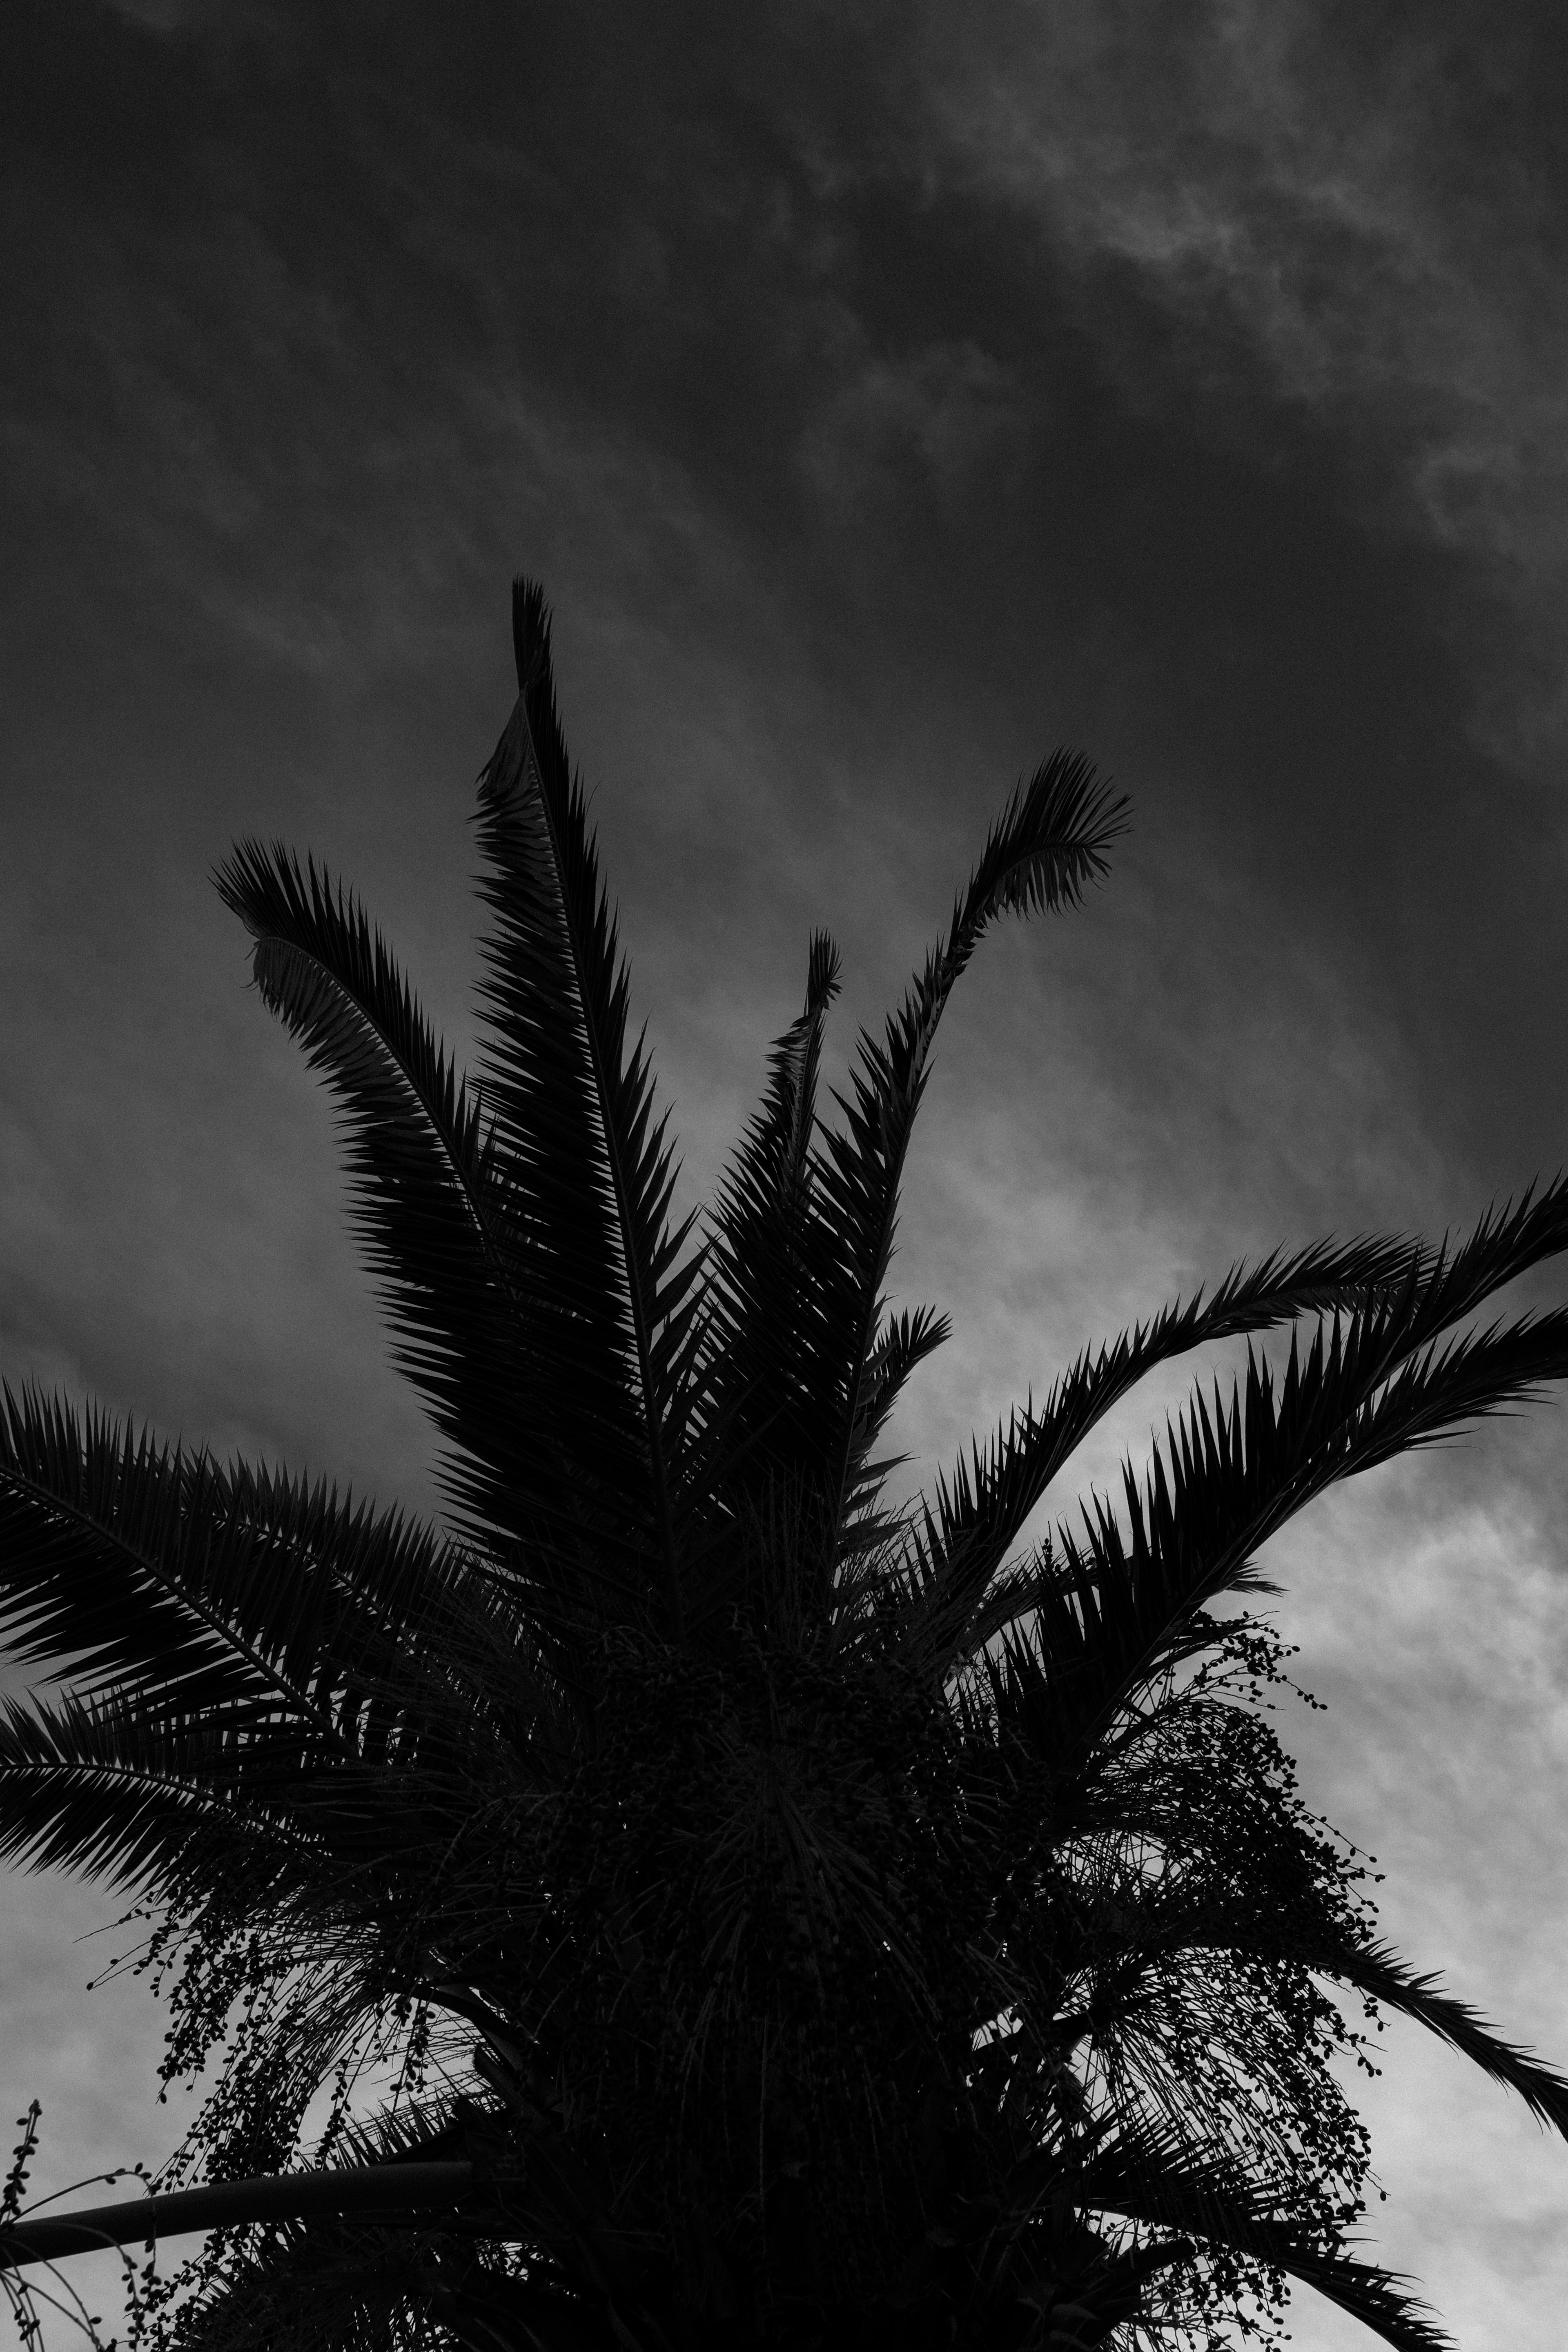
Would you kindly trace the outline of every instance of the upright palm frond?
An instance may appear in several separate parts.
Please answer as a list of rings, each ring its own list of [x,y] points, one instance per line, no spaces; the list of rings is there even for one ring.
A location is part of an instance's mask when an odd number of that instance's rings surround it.
[[[1378,1940],[1353,1857],[1305,1808],[1257,1691],[1282,1669],[1266,1625],[1215,1614],[1222,1595],[1265,1593],[1268,1540],[1327,1488],[1568,1377],[1568,1308],[1487,1321],[1502,1286],[1568,1247],[1568,1180],[1489,1213],[1456,1245],[1385,1235],[1271,1255],[1090,1349],[904,1509],[887,1503],[898,1401],[949,1324],[888,1297],[901,1174],[945,1003],[992,921],[1079,905],[1125,821],[1085,760],[1061,751],[1011,798],[938,942],[879,1038],[865,1033],[835,1127],[816,1100],[838,950],[814,935],[805,991],[698,1244],[673,1210],[677,1170],[554,695],[543,597],[521,581],[512,602],[519,701],[479,784],[484,1045],[478,1084],[457,1070],[370,918],[313,862],[245,842],[217,879],[254,940],[257,985],[331,1088],[343,1122],[353,1214],[443,1454],[449,1533],[23,1391],[0,1391],[0,1637],[60,1689],[0,1706],[0,1857],[68,1867],[133,1893],[174,2010],[166,2074],[222,2063],[190,2141],[146,2205],[56,2225],[0,2212],[0,2273],[97,2236],[216,2226],[181,2300],[142,2315],[170,2352],[1175,2352],[1309,2284],[1403,2352],[1443,2340],[1404,2286],[1355,2252],[1368,2148],[1332,2067],[1361,2046],[1325,1985],[1415,2017],[1568,2137],[1568,2084]],[[1157,1367],[1235,1339],[1246,1366],[1173,1417],[1150,1460],[1016,1549],[1091,1432]]]
[[[839,991],[839,952],[824,932],[811,939],[804,1012],[771,1048],[768,1090],[721,1186],[714,1219],[711,1296],[722,1343],[723,1412],[731,1464],[726,1484],[732,1492],[765,1494],[770,1481],[806,1476],[826,1443],[820,1417],[824,1329],[820,1301],[813,1295],[816,1273],[810,1157],[816,1119],[816,1091],[826,1014]]]
[[[217,876],[220,893],[253,933],[258,989],[325,1076],[343,1110],[354,1213],[391,1309],[399,1362],[417,1385],[454,1456],[447,1480],[498,1538],[534,1541],[541,1566],[574,1552],[569,1538],[586,1523],[596,1534],[601,1579],[618,1583],[616,1546],[588,1505],[595,1424],[558,1376],[559,1309],[495,1129],[433,1035],[391,955],[362,909],[310,865],[304,873],[286,851],[245,842]]]
[[[925,1087],[932,1043],[946,1003],[988,925],[1004,914],[1064,910],[1079,903],[1089,881],[1106,871],[1106,852],[1125,826],[1125,804],[1099,784],[1089,761],[1064,751],[1041,765],[999,817],[954,913],[948,937],[932,950],[879,1043],[863,1032],[848,1098],[837,1097],[846,1126],[824,1138],[812,1158],[824,1256],[822,1295],[830,1387],[823,1402],[831,1434],[821,1469],[835,1531],[854,1518],[867,1500],[867,1461],[880,1421],[869,1409],[868,1388],[909,1139]]]
[[[674,1444],[682,1419],[698,1262],[681,1255],[690,1228],[668,1223],[676,1172],[665,1119],[653,1117],[653,1080],[642,1041],[628,1041],[629,982],[587,824],[582,783],[573,776],[555,708],[546,613],[540,590],[519,583],[512,608],[520,700],[479,784],[479,838],[487,866],[479,887],[495,921],[485,943],[486,1091],[507,1161],[516,1215],[527,1229],[552,1318],[551,1370],[564,1408],[584,1417],[579,1459],[613,1529],[644,1556],[661,1619],[679,1630],[683,1614],[678,1550],[686,1508]]]

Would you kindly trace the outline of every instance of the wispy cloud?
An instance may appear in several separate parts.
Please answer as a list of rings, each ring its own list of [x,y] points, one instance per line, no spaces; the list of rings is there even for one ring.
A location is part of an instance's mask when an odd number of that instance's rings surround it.
[[[1546,748],[1561,754],[1561,610],[1568,554],[1568,306],[1549,166],[1530,134],[1557,68],[1523,26],[1458,8],[1431,16],[1419,33],[1371,24],[1336,39],[1316,6],[1215,0],[1156,19],[1123,6],[971,12],[954,60],[942,17],[927,22],[931,102],[951,156],[1037,221],[1043,237],[1091,268],[1124,262],[1178,325],[1189,365],[1222,384],[1239,349],[1267,365],[1277,398],[1381,439],[1391,449],[1383,514],[1390,528],[1420,530],[1487,563],[1529,642],[1535,691],[1505,719],[1500,692],[1483,719],[1488,740],[1544,774]],[[1138,380],[1138,353],[1128,352],[1121,388],[1137,400],[1162,397],[1162,374]]]

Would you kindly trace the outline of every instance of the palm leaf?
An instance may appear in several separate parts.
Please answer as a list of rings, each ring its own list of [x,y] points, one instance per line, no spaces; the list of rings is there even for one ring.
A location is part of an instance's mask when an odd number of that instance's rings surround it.
[[[1325,1938],[1306,1942],[1300,1955],[1303,1963],[1421,2022],[1494,2079],[1518,2094],[1537,2117],[1568,2138],[1568,2080],[1498,2035],[1475,2011],[1441,1990],[1439,1978],[1415,1974],[1384,1944],[1352,1945]]]
[[[520,693],[511,720],[479,782],[479,837],[486,867],[479,887],[495,920],[485,943],[486,1093],[512,1178],[516,1209],[536,1255],[540,1285],[558,1308],[554,1369],[563,1400],[583,1412],[592,1438],[596,1498],[626,1540],[642,1551],[670,1624],[682,1622],[678,1555],[684,1501],[670,1429],[686,1416],[696,1261],[680,1259],[690,1222],[672,1231],[668,1219],[676,1174],[664,1119],[653,1117],[652,1079],[642,1040],[628,1041],[629,983],[587,824],[582,784],[573,777],[556,711],[550,662],[548,616],[538,587],[517,582],[512,612]]]
[[[775,1485],[808,1476],[828,1441],[822,1419],[818,1367],[823,1336],[820,1305],[815,1295],[810,1153],[816,1125],[816,1097],[826,1016],[839,987],[837,950],[824,932],[811,939],[804,1012],[771,1048],[767,1092],[719,1190],[714,1213],[710,1286],[718,1355],[716,1413],[723,1417],[724,1459],[721,1480],[727,1492],[756,1500]]]
[[[1317,1244],[1289,1258],[1271,1255],[1253,1270],[1233,1266],[1206,1300],[1201,1290],[1187,1303],[1175,1302],[1110,1345],[1084,1351],[1053,1387],[1042,1408],[1012,1412],[983,1453],[978,1442],[938,1487],[910,1556],[911,1602],[907,1640],[940,1675],[958,1654],[973,1654],[1013,1616],[1034,1604],[1035,1583],[1024,1578],[1001,1611],[989,1607],[991,1584],[1028,1516],[1093,1428],[1159,1365],[1215,1340],[1273,1329],[1305,1314],[1361,1307],[1371,1297],[1401,1291],[1433,1255],[1406,1241],[1385,1237]]]
[[[1122,1470],[1126,1533],[1102,1497],[1085,1508],[1081,1538],[1058,1527],[1053,1561],[1030,1598],[1042,1657],[1058,1689],[1061,1754],[1083,1752],[1133,1689],[1167,1664],[1212,1637],[1195,1624],[1199,1612],[1222,1591],[1260,1589],[1252,1558],[1271,1535],[1327,1486],[1421,1445],[1436,1443],[1568,1373],[1568,1313],[1559,1311],[1407,1353],[1403,1334],[1430,1331],[1430,1319],[1418,1295],[1403,1309],[1377,1308],[1316,1335],[1303,1358],[1294,1339],[1278,1393],[1270,1369],[1253,1355],[1227,1408],[1216,1386],[1212,1412],[1199,1394],[1169,1434],[1142,1489],[1130,1465]]]
[[[639,2339],[612,2319],[604,2297],[586,2297],[554,2281],[537,2261],[525,2272],[480,2258],[467,2235],[428,2228],[384,2229],[318,2220],[280,2223],[232,2259],[217,2288],[182,2321],[182,2343],[191,2352],[405,2352],[411,2344],[456,2343],[479,2352],[624,2352]]]
[[[1201,1292],[1184,1305],[1178,1301],[1110,1346],[1083,1353],[1053,1389],[1043,1409],[1012,1413],[983,1454],[978,1444],[939,1486],[909,1563],[913,1601],[909,1638],[941,1673],[961,1654],[973,1654],[1011,1619],[1037,1604],[1037,1580],[1021,1575],[998,1605],[988,1589],[1028,1516],[1092,1428],[1151,1371],[1176,1356],[1223,1339],[1265,1332],[1310,1314],[1382,1310],[1384,1340],[1387,1370],[1543,1259],[1568,1247],[1568,1181],[1562,1179],[1487,1214],[1455,1255],[1390,1236],[1317,1244],[1289,1259],[1272,1255],[1252,1272],[1233,1267],[1206,1303]],[[1377,1358],[1363,1345],[1368,1384],[1375,1384]]]
[[[376,1513],[310,1481],[242,1467],[226,1472],[205,1453],[193,1454],[27,1391],[0,1390],[0,1629],[21,1659],[44,1662],[82,1689],[133,1683],[144,1704],[233,1712],[239,1705],[289,1720],[342,1759],[360,1757],[363,1741],[343,1713],[352,1692],[392,1700],[410,1720],[421,1705],[461,1706],[479,1721],[532,1708],[550,1719],[550,1687],[530,1665],[520,1625],[459,1549],[392,1509]]]
[[[1120,2133],[1089,2157],[1075,2182],[1074,2196],[1089,2210],[1172,2231],[1269,2264],[1314,2290],[1356,2318],[1400,2352],[1452,2352],[1451,2342],[1394,2274],[1314,2244],[1297,2229],[1277,2218],[1276,2192],[1250,2179],[1226,2158],[1194,2157],[1172,2133],[1146,2127]]]
[[[64,1403],[0,1390],[0,1628],[25,1660],[49,1660],[84,1683],[146,1675],[151,1689],[217,1704],[259,1693],[331,1738],[331,1719],[300,1675],[300,1652],[313,1653],[326,1586],[321,1579],[295,1592],[291,1623],[280,1643],[277,1583],[270,1573],[278,1548],[231,1512],[227,1481],[205,1454],[189,1455],[90,1414],[83,1424]]]
[[[501,1738],[487,1747],[479,1723],[454,1693],[441,1715],[353,1691],[336,1715],[336,1744],[260,1702],[186,1707],[174,1699],[151,1700],[137,1686],[5,1704],[0,1715],[0,1851],[35,1865],[65,1865],[128,1885],[149,1877],[224,1891],[232,1909],[241,1887],[259,1905],[264,1880],[280,1901],[300,1899],[342,1916],[374,1879],[384,1896],[396,1886],[406,1921],[415,1916],[422,1878],[436,1881],[459,1834],[472,1826],[478,1789],[491,1800],[537,1785],[537,1772]]]
[[[923,1095],[932,1043],[942,1010],[987,926],[1003,914],[1063,909],[1079,903],[1089,881],[1106,870],[1106,850],[1125,827],[1124,803],[1111,800],[1087,761],[1063,751],[1041,766],[999,817],[954,913],[951,930],[929,957],[879,1043],[863,1031],[849,1097],[835,1095],[846,1124],[814,1148],[810,1167],[820,1211],[817,1281],[825,1326],[823,1360],[829,1382],[833,1443],[821,1466],[835,1525],[842,1528],[859,1493],[867,1430],[866,1392],[894,1239],[899,1192],[910,1131]]]
[[[307,1049],[311,1066],[324,1072],[343,1112],[353,1209],[392,1314],[395,1359],[426,1399],[437,1429],[462,1457],[462,1473],[446,1472],[493,1528],[515,1538],[578,1516],[578,1487],[569,1456],[582,1423],[562,1409],[548,1358],[549,1296],[541,1296],[523,1224],[510,1213],[507,1173],[473,1098],[433,1034],[381,936],[360,908],[310,862],[304,873],[284,849],[243,842],[216,877],[220,894],[255,938],[254,974],[264,1001]],[[519,1444],[521,1428],[535,1433],[532,1445]]]
[[[911,1372],[951,1337],[951,1318],[931,1306],[887,1316],[879,1328],[866,1364],[850,1453],[852,1476],[843,1500],[847,1515],[857,1528],[857,1543],[879,1539],[902,1522],[877,1510],[877,1498],[888,1475],[909,1457],[901,1455],[876,1458],[873,1454]]]
[[[63,1867],[123,1888],[163,1883],[188,1869],[198,1852],[207,1857],[209,1877],[219,1877],[253,1905],[283,1882],[315,1881],[334,1865],[293,1819],[233,1793],[233,1761],[220,1772],[218,1745],[205,1710],[191,1723],[157,1725],[128,1699],[68,1696],[55,1703],[6,1701],[0,1712],[0,1858],[29,1867]],[[296,1738],[292,1763],[296,1782],[303,1763]]]
[[[1164,1952],[1219,1949],[1248,1958],[1284,1959],[1333,1979],[1422,2023],[1494,2079],[1519,2095],[1537,2117],[1568,2137],[1568,2080],[1501,2037],[1476,2011],[1443,1990],[1436,1976],[1415,1974],[1387,1945],[1353,1933],[1321,1909],[1308,1874],[1286,1870],[1289,1885],[1282,1885],[1278,1855],[1267,1870],[1233,1843],[1226,1857],[1228,1893],[1216,1896],[1206,1875],[1194,1901],[1183,1883],[1168,1881],[1123,1922],[1122,1937],[1138,1968]],[[1173,1826],[1154,1807],[1143,1808],[1117,1808],[1117,1827],[1161,1837],[1168,1852]],[[1249,1882],[1242,1897],[1235,1891],[1237,1878]]]

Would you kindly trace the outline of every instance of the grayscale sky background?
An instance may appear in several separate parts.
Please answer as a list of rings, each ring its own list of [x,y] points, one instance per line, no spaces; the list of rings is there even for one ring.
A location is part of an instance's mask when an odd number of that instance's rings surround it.
[[[1126,5],[1109,0],[536,6],[9,0],[0,47],[4,635],[0,668],[0,1367],[181,1432],[434,1507],[424,1424],[395,1381],[346,1231],[329,1115],[313,1079],[247,989],[246,948],[207,872],[243,831],[310,846],[363,891],[454,1042],[469,1038],[472,783],[511,705],[507,583],[525,567],[552,598],[563,696],[695,1198],[707,1190],[800,994],[809,927],[827,922],[847,958],[838,1049],[902,987],[1014,780],[1060,740],[1085,748],[1133,799],[1136,828],[1086,912],[993,938],[950,1013],[908,1185],[899,1288],[951,1308],[957,1336],[918,1381],[902,1436],[929,1466],[1079,1348],[1248,1253],[1334,1231],[1454,1226],[1567,1159],[1564,621],[1568,607],[1568,73],[1559,9],[1506,0]],[[1387,1932],[1518,2037],[1568,2062],[1568,1483],[1562,1401],[1330,1499],[1271,1548],[1284,1626],[1327,1713],[1287,1717],[1310,1800],[1379,1859]],[[1366,2106],[1388,2202],[1372,2209],[1380,2257],[1421,2276],[1468,2352],[1550,2352],[1568,2305],[1568,2150],[1438,2045],[1395,2027]],[[174,2122],[151,2098],[163,2020],[137,1986],[84,1994],[110,1896],[13,1874],[0,1901],[0,2115],[45,2100],[44,2184],[167,2149]],[[1103,1475],[1182,1385],[1130,1407],[1088,1467]],[[1302,2295],[1300,2352],[1372,2341]]]

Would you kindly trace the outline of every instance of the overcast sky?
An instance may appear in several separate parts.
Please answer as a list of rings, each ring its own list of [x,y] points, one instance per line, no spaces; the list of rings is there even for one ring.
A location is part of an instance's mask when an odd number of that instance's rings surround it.
[[[1084,749],[1133,801],[1134,829],[1085,912],[992,938],[951,1011],[910,1172],[898,1287],[948,1307],[957,1329],[904,1412],[903,1437],[928,1470],[1079,1348],[1250,1252],[1367,1228],[1450,1228],[1568,1158],[1564,623],[1568,606],[1568,74],[1558,9],[1531,4],[1114,5],[1114,0],[296,6],[243,0],[10,0],[0,53],[4,647],[0,661],[0,1367],[180,1433],[435,1508],[424,1423],[395,1382],[346,1229],[329,1113],[302,1061],[247,989],[245,941],[207,876],[242,832],[309,846],[363,890],[451,1040],[466,1049],[473,978],[472,783],[511,706],[508,581],[524,568],[551,596],[566,732],[584,771],[693,1200],[707,1191],[802,991],[808,929],[825,921],[846,950],[838,1052],[902,987],[1014,781],[1060,741]],[[1568,2063],[1568,1482],[1561,1402],[1332,1498],[1271,1547],[1282,1624],[1327,1712],[1286,1717],[1310,1800],[1379,1859],[1386,1931],[1515,2035]],[[1435,2042],[1395,2029],[1367,2109],[1388,2202],[1372,2209],[1379,2259],[1420,2274],[1468,2352],[1549,2352],[1568,2304],[1568,2149]],[[163,2021],[137,1988],[84,1994],[110,1901],[52,1879],[9,1877],[0,1921],[0,2100],[44,2099],[47,2182],[168,2147],[150,2090]],[[1303,2352],[1371,2341],[1303,2294],[1293,2324]],[[1087,1467],[1101,1474],[1181,1384],[1130,1407]]]

